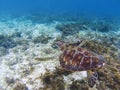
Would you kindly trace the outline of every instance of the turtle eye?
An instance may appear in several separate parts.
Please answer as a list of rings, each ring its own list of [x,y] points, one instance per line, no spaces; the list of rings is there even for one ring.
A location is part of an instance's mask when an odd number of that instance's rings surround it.
[[[99,68],[103,67],[105,64],[104,62],[98,62],[100,63],[96,66]]]
[[[100,64],[96,67],[101,68],[102,66],[102,64]]]

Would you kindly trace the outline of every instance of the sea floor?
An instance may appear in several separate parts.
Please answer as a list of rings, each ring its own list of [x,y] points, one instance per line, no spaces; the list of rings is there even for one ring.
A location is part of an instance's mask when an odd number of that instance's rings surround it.
[[[86,40],[91,42],[91,43],[95,41],[100,45],[98,46],[104,46],[104,48],[110,48],[110,55],[105,50],[103,54],[99,51],[103,49],[95,50],[94,51],[94,52],[99,54],[106,55],[107,54],[109,56],[114,53],[115,55],[109,60],[113,60],[112,59],[116,62],[120,63],[120,24],[116,24],[112,22],[104,20],[95,19],[94,21],[85,20],[81,21],[80,20],[76,21],[72,19],[66,20],[68,19],[62,17],[62,20],[51,20],[50,17],[30,16],[18,16],[20,17],[9,15],[5,17],[3,16],[0,17],[0,90],[84,90],[103,90],[96,87],[92,88],[85,88],[84,85],[87,86],[87,75],[86,71],[74,72],[70,72],[60,69],[62,68],[59,62],[59,57],[62,52],[59,48],[54,45],[56,40],[64,40],[62,41],[73,43],[78,41],[79,40]],[[105,90],[120,90],[120,89],[112,87],[106,86]],[[118,72],[117,73],[119,72],[120,68],[118,68]],[[104,86],[105,87],[106,83]]]

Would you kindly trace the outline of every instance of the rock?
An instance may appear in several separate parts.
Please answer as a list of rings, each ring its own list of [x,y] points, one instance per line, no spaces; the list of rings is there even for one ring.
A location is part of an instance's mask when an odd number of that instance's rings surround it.
[[[17,45],[14,40],[11,36],[1,35],[0,36],[0,46],[1,46],[8,49],[8,48],[12,48],[16,46]]]
[[[28,89],[25,84],[19,83],[20,82],[16,83],[12,90],[28,90]]]
[[[7,54],[8,52],[9,51],[5,48],[3,47],[0,47],[0,56],[3,56]]]

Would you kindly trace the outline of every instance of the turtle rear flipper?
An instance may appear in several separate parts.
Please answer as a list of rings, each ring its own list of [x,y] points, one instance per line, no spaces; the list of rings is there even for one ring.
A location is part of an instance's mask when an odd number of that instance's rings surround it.
[[[98,73],[96,72],[92,72],[92,74],[88,75],[88,83],[91,88],[95,85],[98,79]]]

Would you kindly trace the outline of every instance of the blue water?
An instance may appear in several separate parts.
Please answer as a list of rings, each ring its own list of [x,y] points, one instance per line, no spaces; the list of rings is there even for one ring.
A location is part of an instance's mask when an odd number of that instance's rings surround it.
[[[108,16],[106,17],[111,16],[109,17],[114,16],[116,17],[120,15],[120,0],[0,0],[0,12],[3,13],[15,13],[19,14],[28,13],[51,13],[52,15],[53,11],[55,13],[64,13],[62,12],[71,13],[69,14],[74,13],[84,13],[88,15],[93,15],[93,16],[97,15],[102,16]]]

